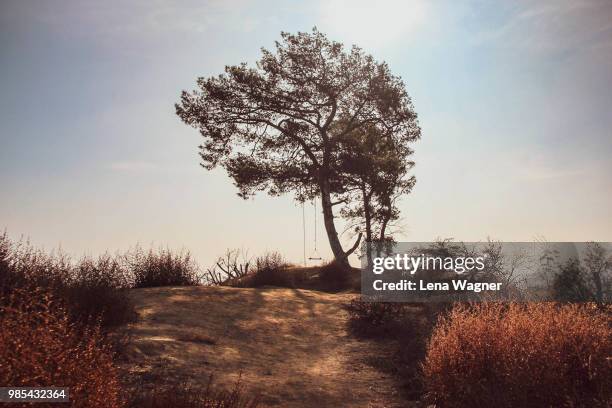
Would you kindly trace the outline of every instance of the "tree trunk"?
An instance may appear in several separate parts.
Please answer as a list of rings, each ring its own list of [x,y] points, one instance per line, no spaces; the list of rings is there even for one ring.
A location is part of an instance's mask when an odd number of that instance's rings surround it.
[[[364,208],[365,225],[366,235],[366,261],[368,266],[373,265],[371,246],[373,236],[372,231],[372,226],[370,202],[371,196],[372,193],[368,194],[366,188],[365,182],[362,182],[361,189]]]
[[[383,219],[383,221],[381,227],[379,239],[382,243],[385,240],[386,236],[386,229],[391,216],[391,214],[390,209],[385,215]]]
[[[329,183],[325,178],[320,181],[321,202],[323,213],[324,224],[332,252],[333,252],[335,260],[345,267],[350,267],[346,254],[341,245],[334,222],[334,217],[332,207]]]
[[[364,182],[362,182],[361,188],[363,204],[364,208],[364,212],[366,235],[366,242],[371,242],[372,240],[371,212],[370,206],[370,202],[371,194],[368,194],[367,191],[366,186]]]

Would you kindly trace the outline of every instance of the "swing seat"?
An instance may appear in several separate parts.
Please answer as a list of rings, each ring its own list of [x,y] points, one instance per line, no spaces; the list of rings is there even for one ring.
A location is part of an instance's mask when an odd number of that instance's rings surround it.
[[[308,259],[308,260],[313,261],[321,261],[322,259],[322,258],[319,254],[317,250],[315,249],[314,251]]]
[[[322,261],[323,259],[319,254],[317,250],[317,218],[316,205],[316,201],[313,200],[314,214],[314,250],[311,254],[311,256],[307,258],[309,262],[310,261]],[[302,220],[304,243],[304,266],[307,266],[306,255],[306,240],[305,219],[304,204],[302,201]]]

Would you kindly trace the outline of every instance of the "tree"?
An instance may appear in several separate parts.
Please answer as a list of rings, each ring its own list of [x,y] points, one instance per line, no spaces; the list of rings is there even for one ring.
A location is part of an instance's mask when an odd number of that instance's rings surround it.
[[[420,130],[411,101],[400,78],[392,75],[386,63],[379,63],[356,46],[347,51],[340,43],[329,40],[315,28],[311,33],[281,33],[282,41],[276,43],[276,53],[262,49],[262,56],[254,69],[244,63],[236,66],[227,66],[223,75],[197,79],[198,89],[191,92],[183,91],[175,110],[183,121],[199,130],[204,139],[200,149],[202,164],[207,170],[222,165],[234,180],[241,197],[246,198],[259,191],[267,191],[271,196],[292,192],[298,201],[317,198],[321,201],[324,223],[331,249],[336,260],[348,266],[347,257],[358,247],[362,233],[348,251],[342,248],[334,220],[334,207],[354,205],[354,197],[347,193],[346,166],[338,162],[349,153],[360,130],[372,131],[382,145],[391,146],[387,153],[397,162],[408,159],[404,156],[413,152],[406,146],[420,138]],[[377,203],[388,209],[386,214],[381,210],[376,215],[381,219],[392,219],[396,215],[392,197],[383,197],[380,191],[376,197]],[[375,152],[364,155],[375,162]],[[399,192],[394,187],[388,192]]]
[[[364,234],[366,242],[378,241],[384,242],[391,238],[387,233],[390,223],[399,218],[399,210],[396,205],[397,199],[411,190],[416,181],[415,177],[407,174],[415,163],[407,159],[413,153],[408,145],[395,145],[391,139],[381,137],[376,127],[368,124],[339,139],[340,146],[336,172],[343,188],[339,194],[345,204],[340,213],[342,217],[349,220],[355,232]]]
[[[612,271],[612,255],[608,255],[607,249],[599,243],[593,242],[589,242],[587,246],[585,253],[586,278],[593,294],[595,301],[601,304],[610,300],[610,294]]]
[[[553,284],[553,291],[554,299],[561,302],[578,302],[593,301],[593,293],[589,290],[587,282],[585,280],[585,274],[583,268],[580,263],[576,258],[570,258],[565,264],[561,265],[558,273],[555,277]]]

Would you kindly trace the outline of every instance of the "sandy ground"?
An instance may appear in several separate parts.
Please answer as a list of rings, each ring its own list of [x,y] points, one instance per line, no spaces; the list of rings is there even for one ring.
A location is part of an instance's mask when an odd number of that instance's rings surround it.
[[[382,373],[365,362],[372,356],[381,356],[384,351],[373,343],[359,341],[347,334],[347,313],[342,307],[354,294],[332,294],[307,290],[271,288],[251,289],[220,287],[173,287],[134,290],[132,295],[139,315],[139,321],[129,327],[132,338],[128,348],[126,365],[133,374],[146,380],[161,375],[206,384],[209,374],[214,373],[215,383],[230,386],[240,377],[245,391],[259,394],[265,406],[300,407],[404,407],[412,405],[402,400],[395,390],[394,380],[390,375]]]

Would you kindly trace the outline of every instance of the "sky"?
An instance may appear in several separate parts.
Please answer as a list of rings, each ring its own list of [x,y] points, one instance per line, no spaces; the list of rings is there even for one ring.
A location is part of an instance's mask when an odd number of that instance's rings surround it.
[[[257,62],[261,47],[272,49],[281,32],[309,31],[315,26],[334,40],[358,45],[403,78],[419,117],[423,138],[413,146],[417,185],[401,202],[402,217],[396,238],[401,241],[427,241],[442,237],[471,242],[492,239],[507,241],[612,241],[612,2],[547,0],[535,2],[443,1],[198,1],[4,1],[0,4],[0,225],[12,238],[27,237],[35,245],[49,250],[59,247],[75,256],[127,249],[137,244],[189,249],[203,266],[209,265],[228,248],[241,248],[252,255],[275,249],[297,264],[303,257],[302,209],[289,197],[274,198],[261,194],[245,202],[222,169],[209,172],[198,166],[199,132],[183,124],[173,111],[181,90],[194,89],[196,77],[218,75],[226,65]],[[314,207],[306,204],[307,256],[313,253]],[[324,258],[332,257],[321,223],[318,227],[319,251]]]

